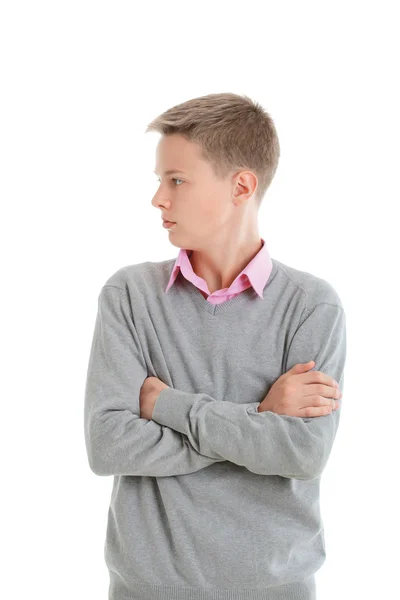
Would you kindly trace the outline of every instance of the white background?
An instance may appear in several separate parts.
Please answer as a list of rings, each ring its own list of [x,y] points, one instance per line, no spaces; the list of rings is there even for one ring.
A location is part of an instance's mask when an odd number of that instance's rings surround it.
[[[85,1],[19,2],[15,0],[1,3],[0,16],[2,272],[2,459],[3,467],[1,596],[8,600],[37,597],[45,600],[107,600],[108,578],[103,552],[112,478],[95,476],[87,462],[83,429],[84,385],[100,287],[122,265],[175,258],[179,250],[170,244],[158,210],[150,204],[158,184],[153,172],[158,134],[144,132],[148,123],[167,108],[196,96],[221,92],[245,94],[262,104],[275,121],[281,145],[280,166],[259,212],[259,228],[272,257],[330,281],[341,297],[347,320],[347,356],[341,422],[332,454],[322,478],[321,505],[328,558],[317,575],[318,600],[392,598],[398,593],[399,495],[397,491],[399,471],[399,214],[399,25],[396,2],[282,2],[121,2]]]

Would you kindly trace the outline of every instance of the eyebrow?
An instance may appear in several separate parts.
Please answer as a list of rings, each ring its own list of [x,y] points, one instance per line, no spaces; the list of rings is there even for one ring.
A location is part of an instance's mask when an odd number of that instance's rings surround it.
[[[172,169],[165,171],[164,175],[169,175],[175,173],[185,174],[185,172],[183,171]],[[157,175],[156,171],[154,170],[153,172]]]

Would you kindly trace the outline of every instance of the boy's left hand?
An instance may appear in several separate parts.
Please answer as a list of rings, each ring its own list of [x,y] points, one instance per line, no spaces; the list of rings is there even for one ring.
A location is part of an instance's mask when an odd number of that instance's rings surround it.
[[[168,386],[156,377],[151,377],[146,378],[141,386],[139,399],[140,405],[140,418],[151,420],[155,403],[161,391],[170,386]]]

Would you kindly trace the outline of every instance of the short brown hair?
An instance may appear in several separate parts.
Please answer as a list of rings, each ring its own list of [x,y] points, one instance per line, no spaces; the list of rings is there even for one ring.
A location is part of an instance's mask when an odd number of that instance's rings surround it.
[[[280,147],[277,133],[273,120],[261,105],[251,100],[248,96],[231,93],[217,93],[194,98],[172,107],[153,120],[146,129],[146,133],[154,131],[166,136],[177,132],[187,139],[200,145],[202,157],[209,162],[218,177],[225,178],[233,170],[247,169],[254,172],[258,180],[258,185],[255,196],[258,209],[276,171],[280,154]]]

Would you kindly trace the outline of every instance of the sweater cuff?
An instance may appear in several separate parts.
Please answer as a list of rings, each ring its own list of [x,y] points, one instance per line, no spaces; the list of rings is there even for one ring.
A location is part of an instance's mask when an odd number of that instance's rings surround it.
[[[200,398],[201,394],[188,393],[174,388],[167,387],[162,390],[158,396],[154,405],[152,419],[162,425],[168,426],[170,428],[187,435],[190,430],[189,418],[192,407],[196,399]]]

